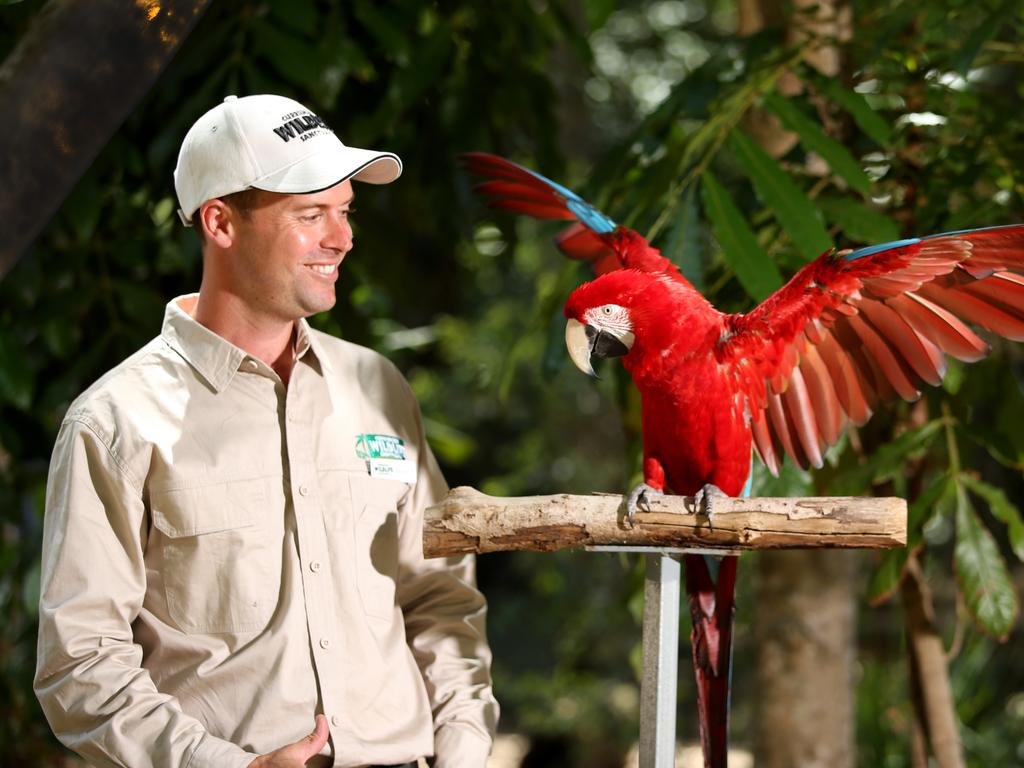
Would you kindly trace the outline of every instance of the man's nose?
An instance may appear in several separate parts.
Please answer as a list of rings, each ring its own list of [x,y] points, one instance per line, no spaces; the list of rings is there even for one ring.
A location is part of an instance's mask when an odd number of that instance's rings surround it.
[[[354,238],[352,228],[347,216],[339,213],[335,213],[329,217],[329,227],[324,239],[323,245],[344,252],[351,250]]]

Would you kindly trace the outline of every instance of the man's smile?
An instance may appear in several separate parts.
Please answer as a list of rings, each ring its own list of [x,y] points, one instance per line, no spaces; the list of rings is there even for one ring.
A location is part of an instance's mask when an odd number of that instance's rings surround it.
[[[339,263],[333,263],[331,264],[311,264],[303,265],[320,275],[329,277],[336,276]]]

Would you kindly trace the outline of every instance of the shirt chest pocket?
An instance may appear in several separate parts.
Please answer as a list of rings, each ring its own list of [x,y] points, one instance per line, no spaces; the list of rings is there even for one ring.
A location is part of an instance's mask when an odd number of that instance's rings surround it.
[[[259,631],[267,625],[279,601],[283,529],[283,521],[268,519],[267,480],[259,479],[183,488],[155,493],[151,497],[152,522],[161,535],[162,563],[161,573],[169,618],[186,633],[241,633]]]
[[[386,619],[392,618],[396,607],[395,595],[399,564],[398,508],[409,487],[405,484],[394,480],[375,478],[354,473],[349,480],[355,528],[358,591],[366,614]]]

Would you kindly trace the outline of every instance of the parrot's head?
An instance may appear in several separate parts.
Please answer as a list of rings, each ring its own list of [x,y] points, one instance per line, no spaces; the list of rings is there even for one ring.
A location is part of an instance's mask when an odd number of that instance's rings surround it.
[[[596,375],[591,363],[591,357],[625,357],[638,347],[638,337],[642,337],[652,310],[660,302],[652,289],[665,283],[664,277],[650,273],[620,269],[603,275],[573,291],[566,303],[564,313],[567,319],[566,342],[571,359],[580,370],[590,375]]]

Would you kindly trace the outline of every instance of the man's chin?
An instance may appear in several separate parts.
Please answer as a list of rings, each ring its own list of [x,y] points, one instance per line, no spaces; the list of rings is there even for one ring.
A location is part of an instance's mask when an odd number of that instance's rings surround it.
[[[301,306],[304,313],[303,316],[307,317],[328,311],[334,307],[336,303],[336,296],[332,288],[330,296],[323,295],[314,297],[307,297],[301,302]]]

